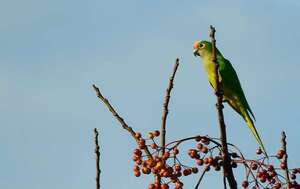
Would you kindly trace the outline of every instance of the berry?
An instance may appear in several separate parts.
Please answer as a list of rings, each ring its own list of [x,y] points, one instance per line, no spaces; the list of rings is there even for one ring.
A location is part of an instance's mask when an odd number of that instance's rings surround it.
[[[203,159],[197,159],[196,161],[197,165],[202,166],[204,162]]]
[[[236,162],[232,162],[231,164],[232,168],[237,168],[237,163]]]
[[[267,167],[268,171],[272,172],[270,171],[274,171],[274,166],[272,165],[268,165],[268,169]]]
[[[166,160],[170,157],[170,153],[168,152],[166,152],[164,153],[162,158],[165,160]]]
[[[150,185],[149,183],[148,189],[155,189],[155,184],[151,183]]]
[[[179,164],[175,164],[174,168],[176,172],[177,171],[181,171],[181,166]]]
[[[153,133],[155,137],[158,137],[160,135],[160,131],[156,130],[153,132]]]
[[[198,150],[201,150],[203,148],[203,144],[201,143],[197,143],[196,147],[197,147]]]
[[[251,164],[251,169],[253,170],[257,170],[258,166],[256,163],[252,163],[254,164]]]
[[[135,149],[133,153],[137,156],[141,156],[142,155],[142,151],[139,149]]]
[[[135,132],[135,138],[140,139],[141,137],[141,133],[137,132],[136,134]]]
[[[154,138],[154,134],[151,132],[148,133],[148,138],[153,139]]]
[[[282,162],[280,164],[280,168],[282,169],[286,169],[287,167],[286,163]]]
[[[142,172],[145,174],[150,174],[151,171],[152,170],[147,167],[142,167]]]
[[[280,149],[277,153],[277,157],[278,159],[282,159],[285,154],[285,151],[282,149]]]
[[[141,172],[139,171],[134,171],[134,175],[137,177],[139,177],[141,174]]]
[[[194,174],[198,173],[198,168],[196,167],[194,167],[191,169]]]
[[[183,175],[186,176],[190,175],[192,171],[190,170],[192,169],[186,169],[183,171]]]
[[[153,143],[149,146],[153,149],[157,149],[158,146],[154,143]]]
[[[245,188],[247,188],[249,184],[250,183],[246,180],[245,179],[242,183],[242,187]]]
[[[179,153],[179,150],[176,148],[173,149],[173,154],[176,155]]]
[[[257,156],[258,155],[262,154],[262,152],[261,148],[258,148],[256,151]]]
[[[201,150],[201,152],[206,154],[207,152],[208,154],[208,148],[204,146]]]

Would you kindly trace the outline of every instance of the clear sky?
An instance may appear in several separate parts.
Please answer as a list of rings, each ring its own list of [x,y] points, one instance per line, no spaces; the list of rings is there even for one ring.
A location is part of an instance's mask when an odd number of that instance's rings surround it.
[[[136,179],[132,173],[131,153],[135,146],[134,142],[120,127],[103,105],[96,98],[90,85],[97,84],[116,107],[119,112],[136,130],[146,133],[160,127],[162,104],[167,81],[176,57],[181,60],[170,105],[170,115],[168,119],[168,140],[199,134],[218,136],[218,129],[216,123],[215,100],[200,61],[192,55],[192,45],[195,40],[208,39],[208,31],[210,23],[216,27],[217,45],[226,58],[230,60],[238,73],[244,90],[257,119],[256,125],[269,152],[274,154],[279,146],[280,131],[285,130],[288,136],[290,160],[291,165],[299,164],[299,111],[299,64],[298,60],[300,37],[300,1],[294,0],[213,1],[209,0],[179,1],[149,1],[141,0],[121,1],[87,0],[53,0],[49,1],[33,0],[1,0],[0,15],[0,124],[0,188],[13,189],[70,189],[94,188],[95,168],[93,138],[93,128],[98,127],[101,133],[101,183],[103,188],[138,189],[146,187],[151,178],[146,176]],[[228,126],[228,135],[229,141],[238,145],[246,155],[253,158],[257,144],[240,117],[225,105],[225,119]],[[203,183],[204,188],[219,188],[223,182],[210,173]],[[197,176],[186,180],[186,188],[194,188]]]

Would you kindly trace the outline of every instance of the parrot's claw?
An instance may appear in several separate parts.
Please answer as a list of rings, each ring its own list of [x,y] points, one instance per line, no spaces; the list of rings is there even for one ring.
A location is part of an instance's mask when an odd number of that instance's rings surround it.
[[[223,99],[222,102],[224,103],[228,103],[229,101],[225,99]]]
[[[219,90],[221,91],[215,91],[215,95],[218,96],[223,96],[224,95],[223,91]]]
[[[220,106],[217,102],[216,104],[216,107],[219,108],[219,106],[222,110],[224,108],[223,104],[220,104]]]

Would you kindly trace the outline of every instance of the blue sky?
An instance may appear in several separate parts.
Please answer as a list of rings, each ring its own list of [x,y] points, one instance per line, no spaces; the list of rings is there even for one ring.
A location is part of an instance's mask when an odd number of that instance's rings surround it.
[[[91,87],[93,83],[97,84],[131,126],[144,133],[159,128],[164,93],[175,58],[179,57],[181,60],[170,105],[170,114],[168,118],[168,140],[190,136],[198,133],[218,136],[215,108],[215,100],[200,61],[192,55],[192,45],[195,40],[208,38],[208,25],[213,24],[217,30],[217,45],[222,52],[232,63],[238,73],[244,90],[257,119],[256,125],[269,152],[274,154],[279,146],[280,132],[284,129],[288,136],[290,160],[291,165],[297,165],[299,154],[297,141],[300,130],[298,124],[299,114],[299,65],[297,61],[300,38],[299,12],[300,2],[295,0],[220,1],[152,1],[134,0],[130,1],[62,0],[42,1],[32,0],[22,1],[12,0],[8,1],[2,0],[0,10],[0,103],[0,143],[1,155],[0,188],[14,189],[93,188],[95,174],[93,146],[93,127],[99,128],[101,137],[101,150],[102,184],[103,188],[145,188],[151,177],[135,178],[132,173],[131,151],[135,148],[134,142],[120,127],[103,105],[99,103]],[[237,144],[249,157],[253,157],[257,146],[254,139],[240,117],[226,106],[225,115],[230,142]],[[204,188],[219,188],[222,182],[215,179],[214,174],[209,173],[203,184]],[[196,177],[185,180],[187,189],[193,187]]]

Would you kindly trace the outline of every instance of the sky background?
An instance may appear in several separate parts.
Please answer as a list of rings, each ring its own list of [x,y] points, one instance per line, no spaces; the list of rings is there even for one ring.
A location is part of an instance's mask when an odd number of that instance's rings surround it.
[[[120,1],[88,0],[84,1],[72,0],[26,0],[0,0],[0,116],[0,188],[11,189],[60,189],[67,188],[78,189],[95,187],[95,167],[93,137],[93,127],[100,129],[101,157],[101,180],[102,188],[138,189],[146,188],[152,176],[143,176],[137,179],[133,176],[131,154],[135,146],[134,142],[96,97],[90,85],[96,84],[130,125],[136,130],[145,133],[160,127],[162,103],[169,76],[176,58],[180,58],[181,62],[176,78],[170,104],[170,113],[168,119],[168,141],[197,134],[218,136],[215,106],[215,98],[209,85],[200,60],[192,55],[192,45],[195,40],[208,39],[209,24],[213,24],[216,28],[217,45],[225,57],[231,61],[238,74],[249,103],[257,118],[256,125],[270,154],[275,154],[280,145],[280,131],[285,130],[288,137],[288,147],[291,166],[299,165],[299,108],[300,82],[298,61],[300,37],[300,1],[294,0],[213,1],[209,0],[195,1],[148,1],[142,0]],[[229,141],[238,145],[248,157],[254,157],[257,145],[249,130],[239,116],[226,105],[224,109]],[[203,183],[203,188],[221,188],[222,179],[216,179],[215,174],[210,171]],[[198,176],[185,179],[186,188],[194,188]]]

